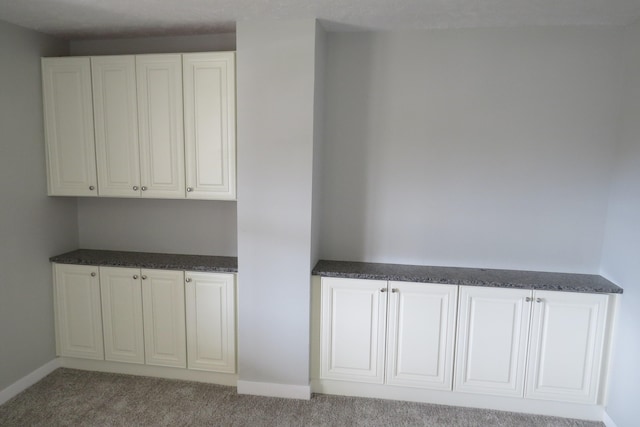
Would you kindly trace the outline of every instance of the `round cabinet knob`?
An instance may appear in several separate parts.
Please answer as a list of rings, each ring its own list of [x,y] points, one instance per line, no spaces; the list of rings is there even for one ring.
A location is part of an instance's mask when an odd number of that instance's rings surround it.
[[[133,279],[137,279],[136,280],[138,279],[138,275],[133,275]]]
[[[140,188],[137,186],[133,186],[133,190],[136,191]]]
[[[91,272],[90,276],[91,274],[91,277],[95,277],[96,275],[96,273],[95,272]]]
[[[543,300],[542,298],[536,298],[536,303],[540,303],[544,301]]]
[[[93,191],[94,189],[95,191],[95,186],[91,185],[90,187],[89,185],[89,190]]]
[[[397,288],[393,288],[392,291],[392,293],[399,293],[399,289]]]
[[[145,275],[143,275],[141,276],[142,280],[146,280],[147,278],[147,276]]]
[[[532,300],[532,298],[530,297],[526,297],[525,300],[527,302],[531,302]]]
[[[185,280],[185,282],[189,283],[189,281],[190,283],[192,279],[187,277]]]
[[[191,187],[187,187],[186,190],[188,192],[192,192],[193,190],[193,188]]]
[[[147,189],[147,187],[146,186],[142,186],[141,189],[142,191],[146,191]]]
[[[387,288],[382,288],[381,287],[380,292],[385,293],[387,292]]]

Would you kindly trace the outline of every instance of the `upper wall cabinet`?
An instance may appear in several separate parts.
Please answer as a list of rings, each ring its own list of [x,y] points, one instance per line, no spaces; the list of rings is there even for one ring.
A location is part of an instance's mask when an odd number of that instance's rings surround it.
[[[42,63],[44,114],[44,127],[45,131],[48,181],[48,194],[62,196],[98,196],[95,156],[94,137],[94,125],[92,113],[91,71],[89,58],[43,58]]]
[[[218,53],[183,54],[184,109],[187,198],[206,199],[213,198],[235,200],[235,157],[235,73],[234,60],[235,56],[233,52],[222,52]]]
[[[214,53],[103,56],[87,58],[58,58],[42,59],[45,91],[45,115],[50,108],[54,112],[62,111],[66,129],[71,129],[73,138],[47,137],[49,157],[64,165],[49,163],[50,195],[97,195],[106,197],[182,198],[236,200],[235,155],[235,79],[234,52]],[[45,64],[60,64],[61,69],[67,62],[71,65],[82,63],[83,98],[67,87],[72,84],[65,81],[63,90],[56,88],[47,73]],[[87,170],[78,153],[85,155],[82,160],[93,166],[93,181],[81,186],[84,192],[67,190],[67,182],[76,183],[79,171]],[[84,130],[85,152],[75,149],[80,131],[73,127]],[[62,181],[57,190],[51,190],[58,181]],[[56,130],[54,121],[51,128]]]

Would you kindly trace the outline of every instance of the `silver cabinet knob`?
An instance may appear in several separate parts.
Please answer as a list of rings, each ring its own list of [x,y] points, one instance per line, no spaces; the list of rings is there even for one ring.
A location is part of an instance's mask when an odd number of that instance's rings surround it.
[[[133,186],[133,190],[136,191],[140,188],[137,186]]]
[[[392,291],[392,293],[399,293],[399,289],[397,288],[393,288]]]
[[[91,277],[95,277],[96,275],[96,273],[95,272],[91,272],[90,276],[91,274]]]
[[[387,292],[387,288],[382,288],[381,287],[380,292],[385,293]]]
[[[186,190],[188,192],[192,192],[193,190],[193,188],[191,187],[187,187]]]
[[[147,278],[147,276],[145,275],[143,275],[141,276],[142,280],[146,280]]]
[[[138,279],[138,275],[133,275],[133,279],[136,280]]]
[[[189,283],[189,281],[190,283],[192,279],[187,277],[185,280],[185,282]]]
[[[93,191],[94,189],[95,191],[95,186],[91,185],[90,187],[89,185],[89,190]]]
[[[532,298],[530,297],[526,297],[525,300],[527,302],[531,302],[532,300]]]
[[[147,189],[147,187],[146,186],[142,186],[141,189],[142,191],[146,191]]]
[[[536,303],[540,303],[544,301],[543,300],[542,298],[536,298]]]

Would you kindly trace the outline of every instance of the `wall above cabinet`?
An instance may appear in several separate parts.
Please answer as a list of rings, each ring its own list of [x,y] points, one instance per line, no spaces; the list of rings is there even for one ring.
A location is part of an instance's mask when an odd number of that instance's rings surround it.
[[[235,81],[235,52],[207,52],[205,53],[49,58],[42,58],[43,88],[48,185],[48,194],[54,196],[132,197],[181,199],[236,200]]]

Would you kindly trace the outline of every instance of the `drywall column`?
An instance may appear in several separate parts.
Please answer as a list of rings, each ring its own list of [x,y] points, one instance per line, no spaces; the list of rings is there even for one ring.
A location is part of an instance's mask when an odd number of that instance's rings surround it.
[[[314,116],[314,92],[316,20],[291,21],[246,21],[237,23],[238,248],[239,267],[238,286],[239,316],[238,335],[239,374],[238,389],[239,393],[299,398],[309,398],[310,287],[312,211]]]

